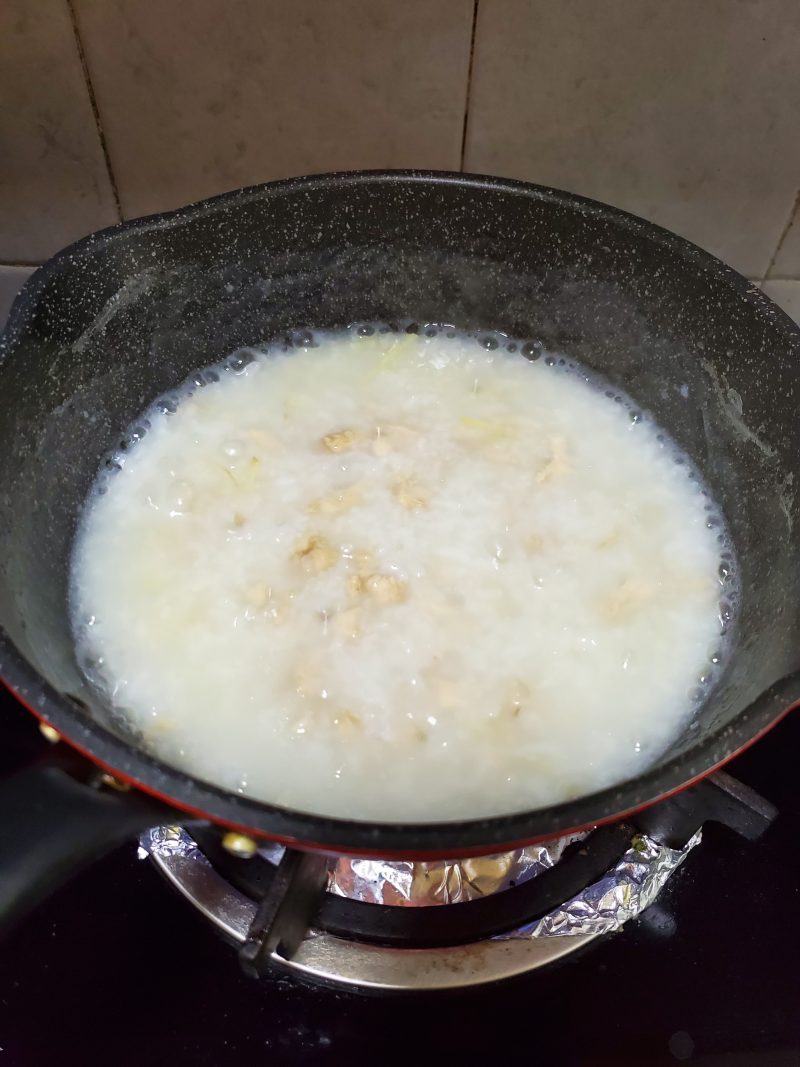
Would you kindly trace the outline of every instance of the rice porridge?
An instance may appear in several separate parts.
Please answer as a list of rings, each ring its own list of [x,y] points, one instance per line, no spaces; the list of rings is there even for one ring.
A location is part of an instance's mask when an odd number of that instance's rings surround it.
[[[686,724],[720,653],[720,558],[726,543],[711,500],[689,465],[654,423],[562,359],[524,357],[518,345],[445,331],[392,332],[373,326],[311,336],[288,353],[274,347],[242,353],[147,412],[132,432],[137,441],[100,476],[86,506],[73,558],[72,612],[81,663],[150,750],[169,763],[233,791],[300,810],[357,819],[434,821],[486,816],[561,802],[638,774],[662,752]]]

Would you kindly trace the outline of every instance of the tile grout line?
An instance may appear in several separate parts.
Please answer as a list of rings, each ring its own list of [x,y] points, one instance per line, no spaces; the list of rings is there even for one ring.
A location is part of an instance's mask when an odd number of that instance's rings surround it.
[[[787,219],[780,234],[772,255],[762,278],[762,283],[766,281],[781,280],[785,280],[770,277],[770,272],[780,252],[782,246],[791,227],[800,206],[800,188],[798,188]],[[786,280],[795,280],[793,279],[785,279]]]
[[[79,58],[81,64],[99,139],[119,221],[123,219],[121,203],[107,144],[101,122],[99,110],[80,33],[79,27],[72,0],[65,0],[69,14]]]
[[[462,131],[459,171],[463,172],[465,160],[467,139],[470,99],[476,36],[479,0],[473,0],[473,7],[470,44],[470,50],[466,83],[466,88],[464,106],[464,117]]]

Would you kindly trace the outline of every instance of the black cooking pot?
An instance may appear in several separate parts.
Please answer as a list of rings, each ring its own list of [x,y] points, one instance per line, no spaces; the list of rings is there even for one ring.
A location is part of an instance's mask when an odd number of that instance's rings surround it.
[[[793,480],[800,475],[800,330],[750,282],[688,242],[630,215],[569,194],[499,179],[430,173],[398,172],[325,175],[274,183],[219,197],[174,213],[121,224],[70,246],[33,274],[15,303],[0,350],[3,405],[0,423],[2,674],[22,702],[90,761],[137,788],[125,795],[86,786],[52,760],[0,784],[0,906],[8,912],[46,891],[75,864],[137,829],[184,813],[304,847],[408,857],[479,854],[609,820],[649,804],[709,773],[763,733],[800,695],[800,488]],[[299,813],[234,795],[175,769],[142,750],[87,685],[75,661],[67,610],[67,574],[78,513],[104,456],[134,417],[193,370],[241,347],[278,338],[292,329],[406,319],[501,331],[563,353],[606,376],[648,410],[696,463],[727,516],[738,554],[743,594],[733,654],[723,676],[689,728],[651,769],[636,779],[565,804],[481,820],[418,825],[357,822]]]

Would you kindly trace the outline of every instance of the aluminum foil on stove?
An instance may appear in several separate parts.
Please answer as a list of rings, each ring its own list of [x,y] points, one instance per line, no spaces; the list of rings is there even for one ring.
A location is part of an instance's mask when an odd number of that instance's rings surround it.
[[[160,826],[149,829],[140,835],[138,853],[138,859],[145,859],[152,855],[157,855],[165,857],[178,856],[191,856],[201,862],[208,863],[206,858],[199,849],[196,843],[181,826]]]
[[[331,871],[328,890],[339,896],[375,903],[402,906],[425,906],[455,903],[472,900],[516,885],[555,865],[568,845],[586,835],[576,834],[538,845],[492,855],[460,860],[416,861],[390,861],[341,857],[336,860]]]
[[[683,849],[673,849],[660,844],[641,834],[632,840],[631,846],[619,861],[604,877],[541,919],[502,936],[509,939],[586,934],[599,935],[616,931],[647,908],[654,900],[666,882],[702,838],[699,829]]]
[[[427,906],[462,902],[507,889],[555,865],[568,845],[586,835],[576,834],[535,846],[473,859],[419,862],[331,857],[328,891],[349,899],[400,906]],[[512,939],[577,935],[597,935],[613,932],[650,905],[666,882],[702,838],[699,830],[683,849],[670,849],[641,834],[633,839],[630,848],[604,877],[542,918],[496,939]],[[139,856],[190,857],[206,865],[208,861],[187,832],[180,827],[156,827],[141,836]],[[266,845],[258,851],[267,862],[278,863],[284,850],[280,845]]]

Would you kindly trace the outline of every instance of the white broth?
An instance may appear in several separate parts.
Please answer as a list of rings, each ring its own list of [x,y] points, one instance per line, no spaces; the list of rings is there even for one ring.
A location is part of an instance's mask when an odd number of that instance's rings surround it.
[[[554,804],[642,773],[686,726],[720,656],[720,563],[728,573],[731,557],[717,511],[693,470],[652,421],[565,361],[550,357],[532,361],[498,343],[431,329],[432,336],[367,328],[309,336],[309,347],[252,351],[195,378],[195,384],[147,413],[114,471],[102,473],[87,503],[73,558],[72,608],[80,661],[149,748],[172,765],[233,791],[300,810],[355,819],[434,821],[485,816]]]

